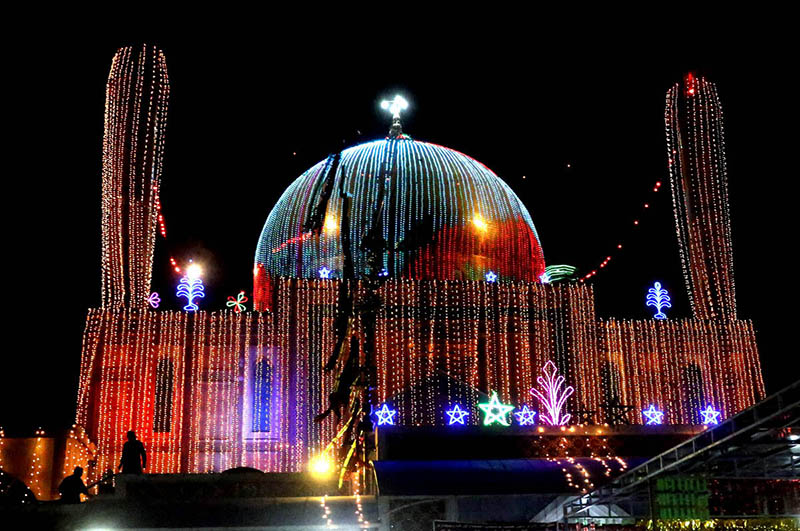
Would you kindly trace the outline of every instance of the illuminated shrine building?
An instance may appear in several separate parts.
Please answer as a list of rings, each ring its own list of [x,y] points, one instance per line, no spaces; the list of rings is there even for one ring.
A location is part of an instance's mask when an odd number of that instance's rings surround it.
[[[256,250],[254,274],[255,311],[159,311],[133,304],[117,306],[118,293],[104,293],[104,306],[88,312],[83,344],[76,421],[98,445],[96,473],[118,464],[126,431],[133,428],[149,450],[149,472],[213,472],[245,465],[267,471],[299,471],[331,441],[341,426],[335,414],[315,423],[314,416],[327,409],[337,373],[322,370],[334,349],[346,258],[352,255],[354,301],[364,301],[369,289],[367,255],[362,245],[382,189],[385,201],[377,225],[386,244],[381,256],[374,348],[375,410],[388,403],[397,425],[447,427],[447,412],[456,404],[468,413],[465,424],[481,423],[479,404],[495,391],[502,403],[539,409],[530,391],[548,360],[575,390],[566,403],[567,411],[602,411],[602,405],[616,401],[636,406],[626,419],[633,424],[643,424],[642,410],[653,404],[665,413],[665,424],[701,424],[699,410],[711,404],[727,418],[765,395],[752,323],[734,319],[615,320],[596,317],[592,287],[577,283],[540,284],[537,280],[545,266],[539,239],[528,211],[507,185],[484,165],[454,150],[394,134],[384,139],[349,148],[315,165],[291,184],[268,216]],[[364,341],[365,318],[353,318],[350,335]],[[351,351],[363,363],[364,348]],[[497,274],[497,282],[485,281],[488,272]],[[330,279],[319,278],[322,269],[331,271]],[[105,289],[120,289],[117,282],[105,285]],[[137,209],[124,215],[149,215]],[[125,202],[108,208],[128,209]]]

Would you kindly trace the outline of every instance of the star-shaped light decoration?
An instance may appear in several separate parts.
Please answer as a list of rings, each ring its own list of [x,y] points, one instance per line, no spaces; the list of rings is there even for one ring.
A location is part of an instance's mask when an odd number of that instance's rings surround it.
[[[534,425],[537,412],[529,409],[527,405],[523,405],[523,407],[520,411],[513,414],[517,419],[519,425]]]
[[[377,417],[379,426],[384,425],[395,425],[394,417],[397,413],[397,411],[389,408],[387,404],[384,403],[381,408],[374,412]]]
[[[709,404],[704,410],[700,410],[700,414],[702,415],[702,423],[705,425],[715,425],[719,424],[719,419],[721,412],[716,410]]]
[[[319,277],[322,279],[330,279],[330,276],[332,272],[333,271],[325,266],[322,266],[318,271]]]
[[[486,282],[488,282],[492,283],[497,281],[498,277],[498,275],[494,272],[490,270],[485,274],[485,278]]]
[[[245,295],[245,291],[240,291],[236,297],[230,296],[227,299],[226,306],[234,309],[235,313],[240,313],[246,310],[244,303],[250,300]]]
[[[506,426],[510,426],[506,416],[514,409],[514,406],[501,403],[498,398],[496,392],[492,392],[490,401],[487,403],[478,404],[479,408],[484,412],[484,420],[483,424],[486,426],[496,423]]]
[[[159,294],[156,292],[152,292],[146,299],[146,300],[151,307],[155,309],[159,307],[161,300]]]
[[[461,409],[459,405],[455,404],[452,409],[444,411],[450,418],[447,425],[452,425],[456,424],[465,425],[464,419],[469,415],[468,411]]]
[[[648,409],[642,411],[643,416],[647,418],[646,425],[660,425],[663,423],[664,413],[656,409],[654,405],[651,404]]]

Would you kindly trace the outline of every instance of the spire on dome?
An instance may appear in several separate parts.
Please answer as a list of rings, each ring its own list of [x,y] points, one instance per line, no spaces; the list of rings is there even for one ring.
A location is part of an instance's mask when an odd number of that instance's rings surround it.
[[[387,110],[392,113],[393,119],[388,138],[397,138],[402,136],[402,127],[400,119],[400,113],[409,107],[408,101],[400,95],[396,95],[393,100],[383,100],[381,103],[381,108]]]

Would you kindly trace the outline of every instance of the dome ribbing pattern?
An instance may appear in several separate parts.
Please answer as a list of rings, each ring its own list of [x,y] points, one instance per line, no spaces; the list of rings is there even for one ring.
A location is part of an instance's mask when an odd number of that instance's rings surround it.
[[[268,277],[318,278],[321,269],[332,278],[341,278],[343,265],[341,230],[343,191],[351,195],[350,222],[350,245],[357,276],[366,271],[366,252],[360,247],[363,237],[372,225],[382,181],[386,185],[384,208],[379,223],[387,248],[383,257],[384,275],[398,278],[440,280],[483,280],[488,272],[494,272],[500,281],[514,280],[537,281],[545,266],[539,239],[526,208],[506,183],[480,162],[451,149],[402,137],[365,143],[342,151],[340,155],[320,162],[304,173],[289,186],[267,218],[256,251],[256,285]],[[318,220],[316,230],[309,230],[310,220],[316,212]]]

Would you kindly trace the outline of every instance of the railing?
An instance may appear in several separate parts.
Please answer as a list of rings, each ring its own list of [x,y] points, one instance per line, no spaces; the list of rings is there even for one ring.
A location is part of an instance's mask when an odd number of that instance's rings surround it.
[[[594,506],[611,502],[622,495],[648,482],[657,476],[675,468],[731,440],[757,428],[791,410],[800,406],[800,380],[794,383],[745,410],[724,421],[718,425],[694,437],[630,470],[607,485],[564,506],[564,518],[574,518]]]

